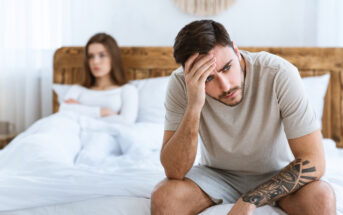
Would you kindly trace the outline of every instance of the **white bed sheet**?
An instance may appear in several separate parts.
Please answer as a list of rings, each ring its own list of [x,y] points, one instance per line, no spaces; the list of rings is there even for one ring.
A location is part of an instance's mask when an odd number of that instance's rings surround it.
[[[0,212],[72,202],[106,196],[129,196],[149,198],[154,185],[164,178],[163,173],[159,160],[159,150],[155,148],[151,141],[159,141],[154,145],[161,145],[161,140],[163,133],[163,125],[153,126],[149,123],[137,125],[131,128],[120,130],[126,134],[124,142],[135,141],[131,133],[141,133],[141,140],[132,145],[125,155],[116,157],[110,155],[103,166],[74,165],[74,161],[81,148],[80,135],[84,120],[80,120],[79,116],[69,113],[59,113],[38,121],[26,131],[13,140],[5,149],[0,151]],[[151,137],[147,138],[143,135],[142,128],[149,129],[145,132]],[[103,129],[120,129],[107,127]],[[160,138],[154,138],[161,133]]]
[[[39,121],[13,141],[10,145],[0,152],[0,214],[53,214],[149,214],[150,200],[150,194],[154,186],[165,177],[159,158],[159,151],[157,146],[160,146],[162,140],[160,135],[157,139],[156,135],[158,128],[163,130],[163,126],[156,128],[148,124],[141,124],[137,131],[142,139],[132,139],[135,145],[127,155],[110,159],[108,163],[102,167],[74,166],[74,160],[82,145],[79,140],[80,126],[76,117],[71,115],[57,114]],[[324,179],[332,185],[336,193],[337,201],[337,214],[343,214],[343,170],[342,166],[343,160],[343,150],[336,148],[332,140],[325,139],[324,143],[327,160],[327,169]],[[226,214],[233,205],[228,204],[211,207],[202,213],[203,215],[218,214]],[[279,209],[268,206],[257,208],[255,214],[283,214]]]
[[[103,215],[107,214],[120,215],[150,215],[150,200],[145,198],[129,197],[103,197],[99,198],[76,202],[72,203],[41,207],[21,210],[8,212],[4,213],[7,215],[61,215],[59,214],[68,215],[73,215],[77,214],[88,215]],[[212,207],[204,211],[199,215],[218,215],[225,214],[229,211],[233,204],[227,204],[225,205],[220,205]],[[254,213],[256,215],[286,215],[283,211],[277,208],[269,206],[262,206],[264,207],[257,208]]]
[[[84,215],[105,215],[109,214],[116,215],[127,215],[150,214],[150,200],[146,198],[130,197],[105,197],[76,202],[72,203],[41,207],[8,212],[2,213],[8,215],[77,215],[75,214]]]

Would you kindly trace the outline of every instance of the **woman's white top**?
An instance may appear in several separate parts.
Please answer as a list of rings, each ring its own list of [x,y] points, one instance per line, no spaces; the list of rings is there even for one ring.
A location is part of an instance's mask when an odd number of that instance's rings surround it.
[[[80,102],[80,104],[72,104],[62,103],[60,107],[60,111],[72,111],[95,118],[99,118],[108,122],[133,123],[136,121],[138,109],[138,93],[136,87],[127,83],[126,85],[114,89],[106,90],[93,90],[77,85],[72,86],[66,94],[64,100],[69,99],[74,99]],[[119,114],[105,117],[101,117],[100,110],[104,107],[110,108]]]

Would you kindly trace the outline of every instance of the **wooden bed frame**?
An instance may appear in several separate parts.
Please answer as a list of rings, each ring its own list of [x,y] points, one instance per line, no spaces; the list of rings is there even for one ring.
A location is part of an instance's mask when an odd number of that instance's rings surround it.
[[[273,48],[269,47],[241,47],[242,50],[254,51],[266,51],[280,56],[286,59],[295,65],[299,70],[302,77],[323,75],[330,72],[330,81],[325,99],[325,104],[322,122],[323,127],[322,132],[324,137],[333,139],[336,143],[338,147],[343,147],[343,76],[343,48],[300,48],[278,47]],[[125,71],[130,80],[164,76],[170,75],[179,65],[175,63],[173,56],[173,51],[172,47],[121,47],[122,57]],[[78,84],[80,80],[80,75],[83,71],[83,47],[62,47],[55,52],[54,59],[54,83],[65,84]],[[56,94],[54,92],[53,99],[53,112],[57,112],[59,106]]]

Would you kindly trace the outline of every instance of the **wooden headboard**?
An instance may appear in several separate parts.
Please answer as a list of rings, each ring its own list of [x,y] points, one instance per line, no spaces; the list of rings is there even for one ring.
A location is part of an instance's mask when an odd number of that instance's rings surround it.
[[[263,50],[280,56],[286,59],[295,65],[299,70],[302,77],[323,75],[330,72],[330,81],[325,99],[325,104],[322,122],[323,127],[322,132],[324,137],[333,139],[337,144],[338,147],[343,147],[343,76],[343,48],[296,48],[280,47],[276,48],[266,47],[241,47],[241,49],[255,52]],[[121,47],[121,51],[124,68],[130,80],[154,77],[167,76],[171,74],[173,70],[180,66],[174,62],[172,47]],[[55,52],[54,59],[54,83],[67,84],[77,84],[80,80],[80,75],[83,71],[83,47],[62,47]],[[53,112],[57,112],[59,106],[56,94],[54,92],[53,99]]]

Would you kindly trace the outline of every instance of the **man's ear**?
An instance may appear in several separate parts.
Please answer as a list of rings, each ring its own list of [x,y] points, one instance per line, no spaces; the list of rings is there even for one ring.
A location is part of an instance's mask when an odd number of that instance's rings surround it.
[[[241,55],[240,55],[238,47],[237,47],[235,42],[233,40],[232,43],[234,51],[238,57],[239,59],[240,61],[241,59]]]

